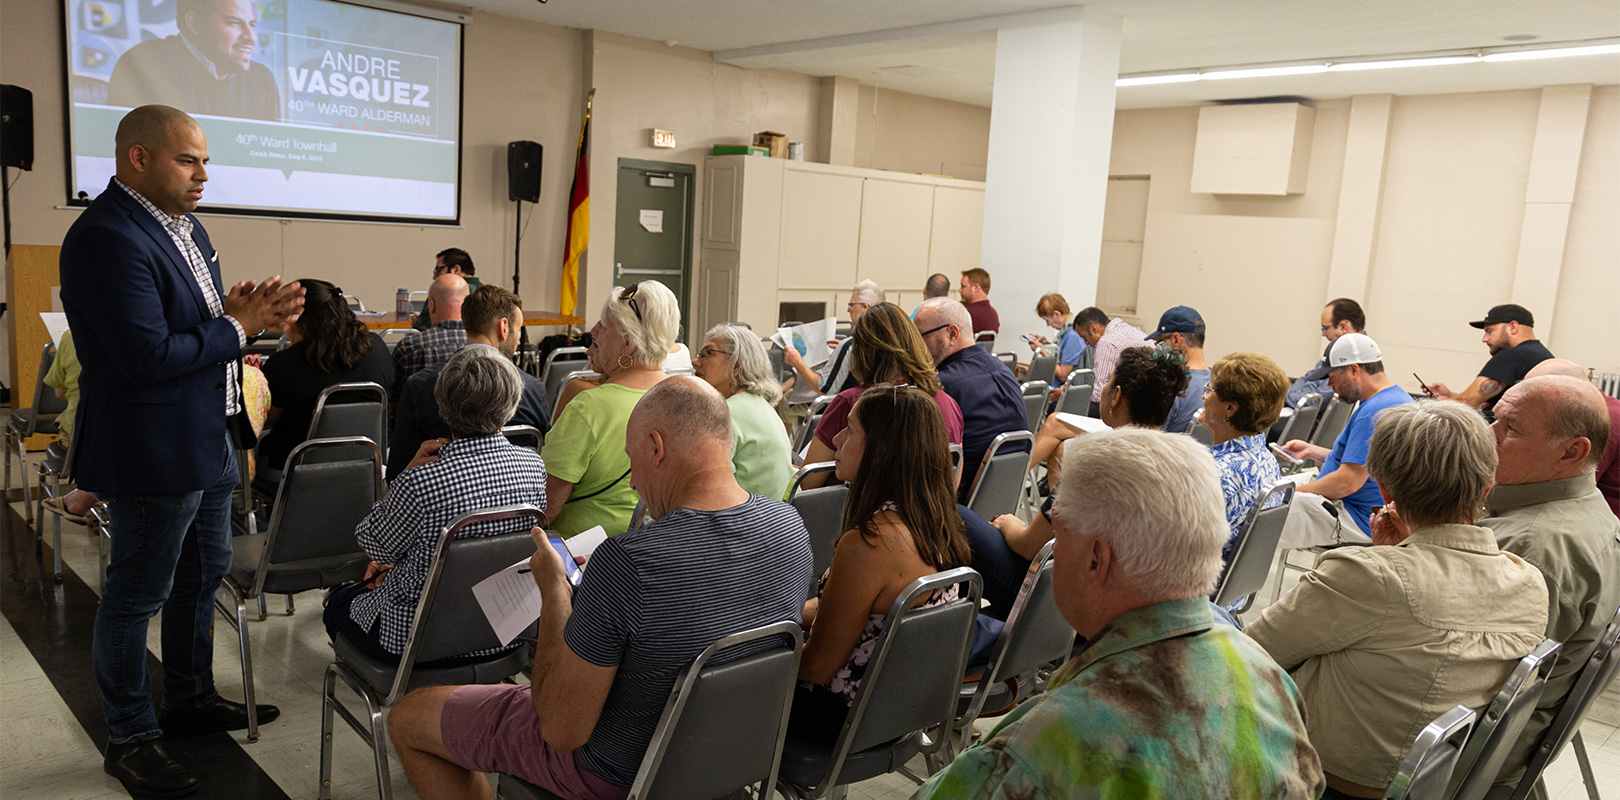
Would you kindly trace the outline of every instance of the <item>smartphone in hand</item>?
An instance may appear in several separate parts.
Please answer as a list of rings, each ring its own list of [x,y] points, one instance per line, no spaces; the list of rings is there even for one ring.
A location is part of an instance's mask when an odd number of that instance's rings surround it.
[[[1277,456],[1292,464],[1303,464],[1305,460],[1290,453],[1274,442],[1268,446]]]
[[[557,537],[548,537],[548,541],[561,558],[565,568],[565,574],[570,584],[577,587],[580,583],[582,578],[582,571],[568,548],[564,539]]]

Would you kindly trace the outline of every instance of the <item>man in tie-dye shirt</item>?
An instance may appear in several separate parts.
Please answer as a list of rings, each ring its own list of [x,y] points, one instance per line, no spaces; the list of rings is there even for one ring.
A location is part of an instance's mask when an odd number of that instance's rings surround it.
[[[1063,615],[1088,644],[1054,674],[1046,693],[1018,707],[979,744],[967,750],[920,789],[914,798],[980,798],[990,800],[1127,797],[1316,799],[1325,785],[1317,753],[1307,739],[1298,690],[1287,674],[1251,639],[1233,627],[1215,624],[1207,598],[1220,568],[1220,551],[1229,534],[1214,460],[1190,437],[1146,430],[1122,429],[1078,438],[1069,445],[1053,515],[1056,537],[1053,594]]]

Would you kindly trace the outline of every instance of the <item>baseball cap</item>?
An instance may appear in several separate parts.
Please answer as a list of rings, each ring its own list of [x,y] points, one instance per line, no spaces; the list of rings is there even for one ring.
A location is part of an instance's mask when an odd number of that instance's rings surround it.
[[[1492,307],[1483,320],[1475,321],[1469,323],[1473,328],[1482,329],[1489,325],[1511,322],[1515,322],[1528,327],[1534,327],[1533,316],[1530,311],[1517,304],[1503,304]]]
[[[1363,333],[1350,333],[1340,337],[1331,344],[1325,358],[1326,363],[1321,367],[1306,374],[1308,380],[1322,380],[1333,369],[1355,364],[1365,364],[1377,362],[1382,360],[1381,352],[1374,341]]]
[[[1205,333],[1205,323],[1201,316],[1195,309],[1184,305],[1174,307],[1168,310],[1161,315],[1157,329],[1145,339],[1156,339],[1171,333]]]

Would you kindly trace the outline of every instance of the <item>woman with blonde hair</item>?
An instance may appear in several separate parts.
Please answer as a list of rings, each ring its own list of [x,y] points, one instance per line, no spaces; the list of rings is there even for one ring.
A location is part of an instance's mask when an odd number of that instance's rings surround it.
[[[732,464],[738,484],[746,491],[775,499],[784,497],[794,472],[787,433],[774,407],[782,396],[761,341],[748,328],[723,323],[709,330],[702,345],[691,362],[695,375],[711,385],[724,397],[731,415],[733,434]]]
[[[610,536],[626,532],[638,498],[629,481],[630,463],[625,448],[627,423],[634,407],[646,391],[666,377],[662,367],[680,327],[679,301],[667,287],[652,280],[614,288],[604,303],[600,318],[591,330],[592,343],[586,352],[593,369],[603,377],[600,385],[578,394],[559,416],[546,438],[542,453],[548,474],[546,490],[551,515],[550,526],[566,538],[600,524]]]

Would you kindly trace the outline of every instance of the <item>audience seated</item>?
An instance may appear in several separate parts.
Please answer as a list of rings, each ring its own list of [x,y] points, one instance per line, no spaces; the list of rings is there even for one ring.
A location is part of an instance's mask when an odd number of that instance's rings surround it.
[[[929,276],[924,286],[923,297],[924,301],[938,297],[949,297],[950,287],[948,276],[940,273],[936,273]],[[910,315],[914,320],[920,304]]]
[[[681,325],[678,301],[670,290],[657,281],[645,281],[621,288],[615,287],[604,302],[600,318],[591,331],[592,341],[587,353],[592,368],[604,378],[601,385],[578,394],[557,418],[542,450],[548,467],[547,494],[552,504],[550,526],[566,538],[600,524],[610,536],[627,531],[637,498],[631,483],[631,461],[625,451],[625,435],[632,411],[645,392],[667,377],[661,368]]]
[[[1049,326],[1059,332],[1055,385],[1063,383],[1080,362],[1087,348],[1076,327],[1069,323],[1070,308],[1063,296],[1057,293],[1047,293],[1037,301],[1036,313]],[[1047,346],[1053,343],[1044,336],[1032,334],[1024,337],[1032,352],[1038,352],[1042,346]]]
[[[1323,785],[1322,766],[1307,735],[1301,699],[1293,681],[1255,642],[1231,626],[1217,624],[1208,596],[1221,569],[1220,551],[1229,534],[1220,512],[1222,492],[1210,453],[1191,438],[1145,430],[1119,430],[1080,438],[1064,457],[1070,478],[1057,492],[1053,592],[1064,618],[1074,627],[1085,647],[1050,677],[1046,692],[1017,707],[983,738],[923,786],[913,798],[1048,798],[1071,797],[1240,798],[1316,798]]]
[[[389,731],[411,783],[422,798],[492,798],[485,772],[512,774],[570,800],[626,797],[679,672],[704,649],[726,635],[799,617],[812,563],[808,534],[797,512],[782,502],[746,493],[731,476],[732,427],[725,402],[704,381],[678,376],[648,389],[628,422],[628,444],[636,484],[654,521],[604,543],[591,556],[576,594],[572,592],[559,557],[535,528],[537,548],[530,567],[543,599],[531,684],[423,688],[403,698],[390,713]],[[644,301],[647,283],[629,298]],[[623,305],[617,289],[610,304]]]
[[[1118,318],[1110,320],[1106,313],[1093,306],[1078,312],[1073,323],[1086,345],[1093,350],[1093,389],[1089,414],[1094,417],[1099,416],[1099,407],[1103,399],[1103,389],[1108,384],[1116,361],[1123,350],[1141,346],[1148,337],[1142,330]]]
[[[389,445],[388,474],[391,478],[401,473],[414,457],[421,443],[429,439],[450,437],[449,428],[441,417],[434,395],[435,385],[444,365],[434,365],[419,371],[406,380],[403,391],[395,398],[398,405],[392,420]],[[510,360],[519,344],[523,315],[521,298],[503,287],[488,284],[472,292],[461,306],[468,346],[493,347]],[[544,381],[520,370],[523,386],[521,398],[512,418],[504,424],[533,426],[543,434],[550,430]]]
[[[820,371],[810,368],[796,348],[784,348],[784,364],[794,372],[783,390],[790,392],[790,404],[810,403],[818,395],[835,394],[854,387],[856,382],[851,373],[852,359],[850,355],[853,337],[847,337],[841,340],[830,340],[827,344],[834,349]],[[854,286],[846,308],[852,327],[866,310],[885,302],[886,296],[882,288],[870,280],[862,280]]]
[[[732,465],[737,482],[748,492],[782,500],[795,472],[787,433],[774,407],[780,399],[780,390],[760,340],[750,329],[723,323],[712,328],[691,364],[697,376],[712,386],[725,398],[730,414],[733,433]]]
[[[1241,530],[1252,507],[1266,487],[1281,478],[1276,459],[1268,450],[1264,432],[1275,422],[1283,405],[1287,387],[1287,376],[1270,357],[1255,353],[1234,353],[1220,359],[1211,368],[1209,381],[1203,392],[1203,424],[1212,434],[1211,450],[1219,470],[1227,521],[1234,539]]]
[[[957,403],[963,418],[964,461],[957,498],[965,503],[985,455],[996,436],[1008,432],[1028,430],[1028,414],[1018,382],[1006,365],[975,342],[968,311],[960,302],[946,298],[936,298],[923,303],[915,316],[915,324],[931,358],[944,391]]]
[[[1053,538],[1051,510],[1056,487],[1061,483],[1062,471],[1058,466],[1064,441],[1084,434],[1053,415],[1047,418],[1037,438],[1031,469],[1044,460],[1049,464],[1048,483],[1054,494],[1047,497],[1039,512],[1028,525],[1014,515],[999,515],[991,521],[999,536],[989,536],[983,528],[971,524],[966,528],[973,551],[973,566],[985,577],[985,596],[994,609],[1009,607],[1035,554]],[[1100,419],[1113,428],[1134,427],[1160,429],[1188,378],[1181,360],[1169,352],[1140,346],[1122,351],[1105,391]]]
[[[1326,366],[1310,373],[1313,379],[1325,377],[1341,401],[1358,404],[1330,450],[1298,439],[1283,444],[1283,449],[1299,458],[1312,459],[1321,465],[1313,480],[1299,484],[1279,544],[1286,549],[1336,544],[1364,544],[1370,541],[1370,519],[1374,506],[1381,503],[1377,485],[1368,475],[1367,458],[1377,416],[1394,406],[1413,402],[1411,396],[1387,377],[1377,345],[1365,334],[1346,334],[1333,341]]]
[[[433,277],[436,282],[441,276],[454,275],[463,278],[467,285],[468,292],[475,291],[483,285],[480,279],[475,276],[475,267],[469,254],[464,250],[452,247],[441,251],[436,255]],[[425,304],[411,326],[418,330],[425,330],[433,326],[429,305]]]
[[[1610,424],[1608,441],[1600,447],[1601,453],[1595,470],[1596,486],[1615,515],[1620,518],[1620,399],[1602,394]],[[1573,362],[1563,359],[1554,358],[1540,362],[1527,373],[1526,379],[1546,375],[1563,375],[1591,384],[1586,370]]]
[[[424,442],[407,469],[393,480],[387,497],[377,503],[356,529],[356,538],[371,560],[363,582],[335,589],[328,595],[323,620],[333,638],[339,633],[373,658],[397,661],[407,641],[414,614],[444,527],[464,513],[525,502],[546,509],[546,468],[536,452],[509,443],[499,430],[520,402],[523,387],[518,369],[494,348],[472,347],[456,353],[444,367],[434,388],[438,407],[453,436],[448,443],[435,439]],[[523,528],[522,519],[469,526],[458,534],[463,537],[490,536]]]
[[[1497,466],[1496,443],[1479,414],[1458,404],[1427,400],[1386,409],[1372,434],[1366,465],[1388,498],[1372,528],[1374,546],[1330,550],[1283,600],[1264,609],[1245,630],[1293,675],[1303,697],[1310,734],[1328,778],[1328,797],[1380,798],[1421,727],[1458,703],[1481,713],[1518,662],[1542,642],[1546,631],[1548,593],[1540,572],[1516,555],[1499,550],[1492,531],[1472,524],[1481,517]],[[1342,336],[1333,349],[1336,364],[1344,342],[1355,335]]]
[[[1365,333],[1365,314],[1359,303],[1349,298],[1338,298],[1325,305],[1321,313],[1320,330],[1322,337],[1327,338],[1329,348],[1340,337],[1348,333]],[[1332,397],[1332,390],[1326,378],[1325,370],[1327,363],[1328,351],[1324,350],[1322,358],[1308,371],[1295,380],[1288,390],[1286,402],[1289,408],[1295,408],[1307,394],[1320,394],[1326,399]],[[1313,373],[1323,377],[1312,378]]]
[[[970,336],[979,332],[1000,332],[999,316],[987,299],[991,286],[991,275],[982,268],[977,267],[963,271],[959,288],[960,301],[968,311],[975,331],[970,332]]]
[[[283,334],[290,346],[272,355],[262,367],[270,389],[271,405],[266,418],[270,428],[260,439],[257,446],[258,484],[272,494],[292,449],[307,438],[319,395],[327,388],[340,383],[371,382],[387,387],[395,383],[394,365],[384,342],[361,323],[349,308],[339,287],[319,279],[302,279],[298,282],[306,292],[302,315],[284,325]]]
[[[462,306],[470,291],[468,282],[457,274],[443,274],[436,278],[430,288],[424,311],[432,321],[431,325],[419,334],[405,338],[396,345],[393,352],[395,377],[388,393],[395,403],[403,391],[405,381],[420,370],[443,364],[458,350],[466,344],[467,338],[462,317]]]
[[[1482,320],[1470,322],[1471,326],[1484,331],[1482,340],[1488,347],[1491,357],[1471,384],[1460,393],[1454,393],[1443,383],[1432,383],[1424,388],[1431,396],[1453,400],[1483,411],[1489,422],[1495,405],[1504,391],[1523,379],[1531,368],[1540,362],[1553,357],[1549,350],[1535,337],[1533,314],[1523,307],[1515,304],[1504,304],[1493,307]]]
[[[1204,356],[1205,324],[1198,311],[1187,306],[1176,306],[1164,312],[1155,331],[1146,338],[1157,342],[1159,346],[1181,355],[1185,359],[1189,374],[1189,383],[1178,397],[1163,428],[1167,433],[1186,433],[1197,409],[1202,405],[1204,391],[1211,377]]]
[[[968,564],[971,554],[955,509],[951,467],[942,415],[927,394],[914,388],[879,385],[859,397],[837,439],[837,479],[851,483],[840,537],[828,570],[820,579],[817,596],[804,605],[803,624],[809,631],[799,671],[800,680],[814,686],[797,690],[788,730],[794,737],[830,746],[836,740],[860,683],[887,614],[902,591],[917,578]],[[958,586],[934,591],[918,607],[938,605],[958,598]]]
[[[805,463],[832,461],[836,450],[835,437],[844,429],[850,409],[867,387],[879,384],[905,384],[919,389],[932,396],[942,414],[949,442],[955,444],[963,443],[964,424],[962,412],[954,399],[944,391],[925,345],[916,327],[898,306],[884,302],[867,310],[855,324],[852,334],[852,372],[859,385],[839,393],[826,407],[809,446]],[[811,475],[800,484],[805,488],[816,488],[826,483],[827,475]]]
[[[1593,471],[1601,456],[1601,445],[1610,438],[1609,417],[1601,395],[1584,377],[1549,375],[1528,378],[1504,392],[1495,410],[1498,463],[1494,489],[1485,501],[1489,516],[1479,524],[1494,532],[1498,545],[1541,571],[1549,594],[1547,637],[1564,643],[1537,708],[1498,777],[1516,784],[1529,758],[1564,701],[1578,673],[1590,657],[1603,630],[1620,605],[1620,525],[1596,487]]]

